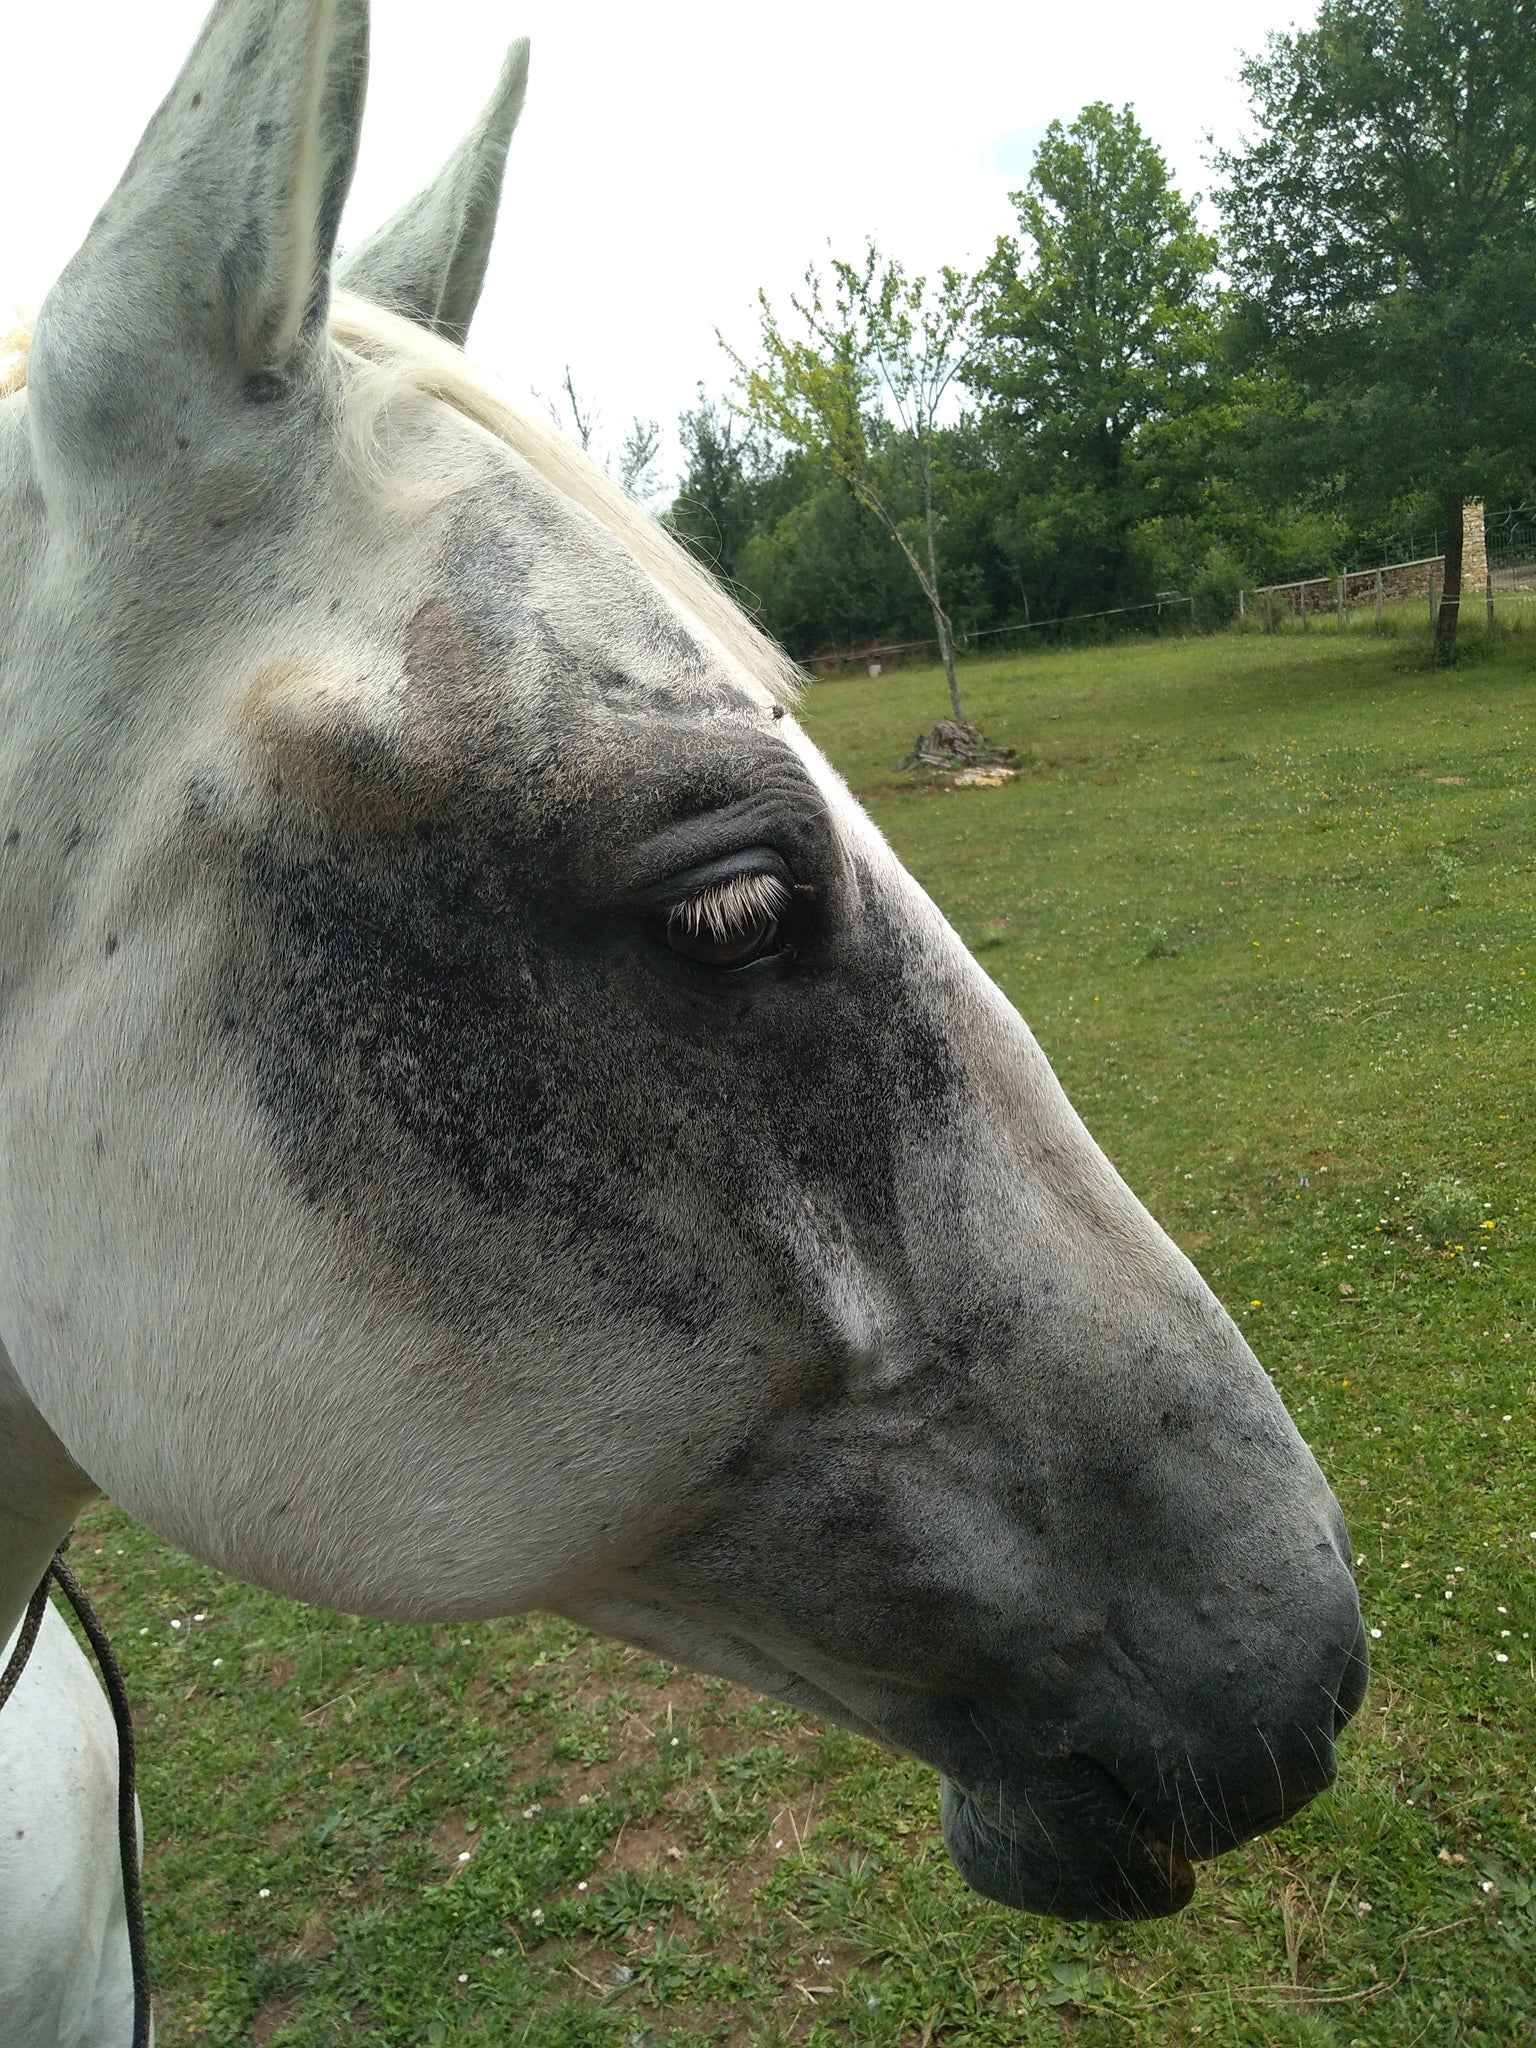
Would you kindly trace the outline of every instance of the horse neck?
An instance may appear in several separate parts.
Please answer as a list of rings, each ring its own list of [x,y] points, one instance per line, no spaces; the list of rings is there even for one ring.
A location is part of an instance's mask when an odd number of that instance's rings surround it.
[[[59,1542],[66,1536],[80,1509],[96,1491],[87,1476],[74,1464],[24,1392],[4,1351],[0,1348],[0,1647],[11,1637]]]

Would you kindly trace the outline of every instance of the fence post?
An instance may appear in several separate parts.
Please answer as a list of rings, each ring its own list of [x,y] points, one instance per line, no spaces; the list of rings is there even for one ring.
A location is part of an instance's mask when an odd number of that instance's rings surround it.
[[[1337,614],[1337,629],[1340,634],[1344,632],[1345,618],[1345,575],[1341,572],[1337,578],[1336,600]]]
[[[1275,629],[1273,601],[1273,591],[1265,591],[1266,632],[1272,635]]]
[[[1244,590],[1240,586],[1238,594],[1238,615],[1240,622],[1244,621],[1246,616]]]
[[[1188,600],[1190,608],[1190,630],[1192,634],[1196,629],[1196,599],[1192,594]]]
[[[1309,631],[1308,586],[1304,580],[1298,587],[1301,612],[1301,626],[1303,631]]]
[[[1486,630],[1490,637],[1494,634],[1496,626],[1494,590],[1491,567],[1485,564],[1485,598],[1486,614],[1485,618]]]
[[[1375,572],[1375,603],[1376,631],[1382,632],[1384,625],[1384,581],[1382,572],[1379,567]]]

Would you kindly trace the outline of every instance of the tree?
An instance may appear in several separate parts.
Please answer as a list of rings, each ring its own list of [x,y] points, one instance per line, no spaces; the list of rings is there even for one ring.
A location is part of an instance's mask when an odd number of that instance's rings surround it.
[[[635,417],[614,460],[612,472],[623,489],[643,505],[652,499],[657,491],[656,467],[660,454],[661,432],[658,422]]]
[[[570,432],[584,453],[593,453],[592,445],[596,424],[596,415],[591,406],[582,400],[575,385],[572,369],[567,363],[560,389],[570,416]],[[566,429],[565,415],[558,401],[544,400],[545,406],[553,422],[563,433]]]
[[[1433,492],[1446,526],[1446,569],[1435,644],[1446,656],[1454,649],[1460,600],[1463,500],[1492,497],[1516,484],[1536,435],[1536,9],[1529,0],[1324,0],[1314,29],[1276,36],[1242,68],[1259,132],[1235,151],[1218,153],[1234,277],[1259,340],[1307,394],[1360,503],[1381,506],[1413,492]]]
[[[603,449],[597,442],[599,415],[578,391],[570,364],[566,365],[560,393],[565,402],[542,400],[553,422],[562,433],[569,432],[579,447],[642,505],[654,497],[657,487],[655,472],[660,451],[661,433],[658,422],[635,418],[616,452]]]
[[[765,481],[773,463],[762,436],[727,408],[709,400],[701,383],[696,407],[681,413],[677,430],[686,465],[667,521],[685,544],[728,582],[736,580],[742,550],[758,522]]]
[[[1053,121],[1039,145],[1026,187],[1012,194],[1021,238],[1003,237],[981,278],[983,334],[966,379],[985,400],[1021,502],[1014,523],[1080,562],[1098,596],[1125,600],[1135,571],[1132,533],[1139,522],[1170,511],[1157,477],[1136,461],[1138,436],[1201,398],[1215,330],[1214,241],[1199,229],[1192,207],[1171,185],[1165,161],[1130,109],[1093,103],[1068,126]]]
[[[827,285],[813,268],[806,275],[804,295],[790,299],[802,333],[786,334],[764,293],[759,293],[761,361],[752,368],[722,341],[737,371],[738,402],[745,417],[789,446],[820,458],[878,520],[915,576],[932,615],[956,723],[966,723],[957,680],[952,623],[943,599],[938,539],[940,414],[970,350],[975,283],[946,267],[931,292],[924,277],[908,277],[899,262],[881,257],[871,242],[862,267],[834,260]],[[916,472],[918,511],[906,514],[880,457],[892,437],[910,444]]]

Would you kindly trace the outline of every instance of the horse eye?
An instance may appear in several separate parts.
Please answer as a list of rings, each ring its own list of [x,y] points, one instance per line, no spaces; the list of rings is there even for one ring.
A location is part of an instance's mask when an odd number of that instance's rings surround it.
[[[674,903],[665,921],[665,939],[674,952],[699,964],[719,968],[739,967],[776,952],[781,919],[789,901],[789,891],[777,876],[759,873],[737,875]]]

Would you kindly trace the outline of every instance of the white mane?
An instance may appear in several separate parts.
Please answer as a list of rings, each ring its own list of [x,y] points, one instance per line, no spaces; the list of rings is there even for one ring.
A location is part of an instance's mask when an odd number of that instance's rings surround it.
[[[593,463],[555,430],[495,391],[491,378],[459,350],[422,327],[344,292],[333,298],[330,328],[335,343],[373,372],[361,387],[352,428],[362,446],[395,392],[414,391],[440,400],[514,450],[554,487],[611,531],[641,566],[775,702],[793,705],[804,683],[800,670],[759,628],[707,570]],[[0,338],[0,400],[25,384],[30,336],[23,330]]]
[[[714,578],[659,522],[648,515],[587,457],[554,429],[496,392],[488,376],[454,346],[412,322],[343,292],[334,297],[330,324],[333,338],[347,351],[386,373],[391,384],[435,396],[513,449],[562,494],[588,512],[617,537],[645,571],[701,624],[722,650],[777,702],[793,704],[804,680],[793,662],[763,633]],[[371,409],[376,392],[365,401]]]

